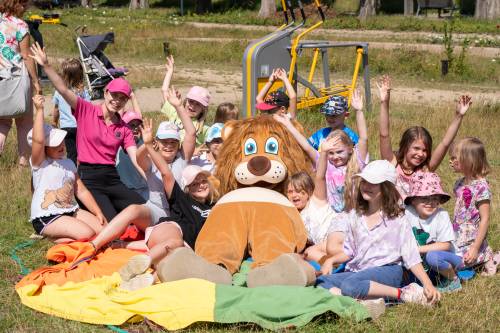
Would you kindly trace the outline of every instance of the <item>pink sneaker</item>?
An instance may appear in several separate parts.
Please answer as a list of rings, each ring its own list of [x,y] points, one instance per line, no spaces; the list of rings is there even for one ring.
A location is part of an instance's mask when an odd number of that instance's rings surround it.
[[[427,306],[431,306],[432,305],[427,299],[424,294],[424,290],[421,286],[416,283],[412,283],[402,288],[401,289],[401,300],[406,303],[414,303],[423,305]]]

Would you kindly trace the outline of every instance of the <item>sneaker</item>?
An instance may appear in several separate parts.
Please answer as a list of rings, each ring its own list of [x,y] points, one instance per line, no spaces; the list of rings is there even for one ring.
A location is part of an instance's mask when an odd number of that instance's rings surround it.
[[[126,265],[119,269],[119,273],[123,281],[129,281],[136,276],[144,273],[150,268],[151,264],[151,259],[148,255],[140,254],[142,255],[137,255],[130,258]]]
[[[297,254],[282,254],[272,262],[263,266],[252,269],[249,273],[247,279],[247,286],[251,288],[253,287],[275,285],[283,285],[306,286],[314,284],[316,277],[315,271],[313,267],[301,258],[301,256]]]
[[[401,289],[401,298],[400,296],[401,301],[402,301],[406,303],[414,303],[429,306],[431,305],[431,303],[427,301],[427,299],[424,294],[423,288],[419,285],[416,283],[412,283],[402,288]]]
[[[223,267],[209,262],[203,258],[195,254],[192,249],[185,247],[175,249],[163,259],[159,263],[156,270],[158,277],[161,282],[168,282],[191,278],[203,279],[218,284],[232,285],[232,274]]]
[[[154,276],[150,273],[144,273],[135,276],[129,280],[123,280],[120,284],[120,288],[125,289],[123,290],[133,291],[153,285],[154,281]]]
[[[458,291],[462,289],[462,286],[459,278],[457,277],[451,280],[443,278],[440,282],[437,287],[438,291],[443,292],[451,292]]]
[[[379,299],[361,300],[357,301],[364,306],[367,310],[372,320],[375,320],[385,313],[385,308],[386,308],[384,299],[382,298],[377,298]]]
[[[492,276],[496,274],[498,267],[500,263],[500,252],[496,252],[498,253],[493,254],[489,261],[486,262],[484,266],[484,271],[480,274],[483,276]]]

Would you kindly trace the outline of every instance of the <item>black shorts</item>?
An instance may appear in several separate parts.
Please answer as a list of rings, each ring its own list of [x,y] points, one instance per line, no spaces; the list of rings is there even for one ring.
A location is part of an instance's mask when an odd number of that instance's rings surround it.
[[[57,214],[41,217],[36,218],[33,220],[31,222],[35,231],[38,235],[42,235],[44,228],[56,220],[60,217],[65,216],[69,216],[74,217],[76,213],[76,209],[75,211],[61,214]]]

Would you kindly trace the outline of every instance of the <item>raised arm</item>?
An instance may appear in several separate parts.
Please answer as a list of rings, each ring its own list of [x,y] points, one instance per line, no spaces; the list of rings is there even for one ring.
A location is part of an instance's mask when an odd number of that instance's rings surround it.
[[[360,92],[357,88],[353,93],[351,101],[351,105],[356,111],[356,122],[358,135],[359,137],[357,146],[360,157],[362,161],[365,161],[368,154],[368,133],[366,121],[365,116],[363,110],[363,102],[362,97]]]
[[[173,87],[168,90],[167,95],[167,99],[170,104],[176,109],[177,114],[181,121],[184,128],[185,133],[184,138],[182,145],[182,149],[184,158],[187,161],[191,160],[196,146],[196,130],[192,121],[190,117],[182,104],[180,92]]]
[[[52,119],[51,124],[55,127],[59,127],[59,119],[60,117],[59,108],[57,104],[55,104],[51,115]]]
[[[30,56],[30,35],[27,33],[23,38],[19,44],[20,49],[20,53],[26,66],[28,72],[32,83],[35,90],[34,94],[42,94],[42,90],[39,82],[35,64],[34,60]]]
[[[165,191],[168,197],[170,198],[172,193],[173,187],[175,183],[175,179],[166,161],[162,157],[159,152],[155,151],[153,144],[153,140],[152,119],[144,119],[142,130],[142,136],[144,141],[144,145],[146,148],[152,161],[160,172],[161,173]]]
[[[141,169],[145,172],[150,169],[151,165],[151,161],[148,155],[147,149],[145,145],[143,145],[137,148],[136,158],[137,162],[137,163]]]
[[[133,111],[141,116],[142,119],[142,112],[139,104],[138,101],[137,97],[133,91],[132,91],[130,95],[131,104],[132,104]]]
[[[457,103],[455,116],[447,130],[446,134],[433,152],[429,164],[429,169],[431,172],[436,170],[446,155],[451,144],[455,138],[460,127],[463,118],[472,103],[471,101],[471,97],[466,95],[461,95]]]
[[[389,113],[389,108],[391,84],[389,75],[384,75],[378,83],[377,81],[377,86],[379,91],[380,97],[381,108],[380,109],[380,122],[379,126],[380,136],[380,148],[381,158],[386,160],[396,165],[396,158],[392,150],[391,140],[390,136]]]
[[[315,180],[315,188],[313,194],[313,198],[319,203],[324,204],[328,204],[327,196],[326,179],[326,175],[328,159],[328,153],[341,141],[337,138],[323,141],[321,145],[321,151],[319,154],[319,159],[317,165]]]
[[[31,46],[32,55],[29,56],[34,59],[39,65],[43,67],[45,72],[57,91],[58,91],[70,106],[73,110],[76,108],[78,97],[72,90],[67,87],[63,80],[52,67],[49,63],[48,59],[45,53],[45,47],[43,50],[37,42]]]
[[[130,159],[130,160],[136,169],[139,174],[145,179],[146,179],[145,171],[142,168],[138,163],[137,158],[137,147],[134,145],[133,145],[126,148],[126,151]]]
[[[288,76],[285,70],[283,69],[279,69],[277,75],[277,76],[284,84],[285,88],[289,98],[289,103],[288,112],[290,115],[292,120],[296,118],[297,104],[297,95],[294,88],[288,78]]]
[[[31,163],[33,167],[39,167],[45,159],[45,144],[44,121],[44,110],[43,106],[45,101],[43,95],[34,95],[33,100],[35,107],[35,116],[32,133],[32,150]]]
[[[317,151],[311,146],[307,140],[293,125],[290,119],[284,115],[274,114],[273,117],[274,119],[284,125],[287,129],[297,141],[301,147],[306,153],[312,161],[316,161],[317,155]]]
[[[267,93],[273,84],[276,79],[277,79],[277,75],[278,69],[275,69],[271,74],[268,81],[261,90],[258,94],[256,98],[256,103],[260,103],[264,102],[265,97]]]
[[[162,86],[162,94],[164,101],[164,102],[168,100],[167,95],[168,91],[170,87],[171,81],[173,75],[174,69],[174,59],[172,55],[171,55],[166,58],[166,62],[165,66],[166,70],[165,75]]]

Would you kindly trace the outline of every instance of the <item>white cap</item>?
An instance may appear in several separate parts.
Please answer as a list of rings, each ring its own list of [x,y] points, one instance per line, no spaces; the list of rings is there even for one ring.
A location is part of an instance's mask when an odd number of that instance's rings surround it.
[[[52,147],[56,147],[60,145],[63,141],[67,133],[65,130],[60,130],[62,129],[55,128],[48,124],[44,124],[44,126],[45,146]],[[27,139],[28,143],[31,147],[32,145],[32,135],[33,129],[32,129],[28,132]]]
[[[393,164],[386,160],[376,160],[371,162],[363,169],[361,173],[355,175],[362,178],[369,183],[374,184],[378,184],[382,183],[386,181],[396,184],[396,179],[397,175],[396,173],[396,169]]]
[[[165,121],[160,123],[156,133],[156,137],[159,139],[174,139],[180,141],[180,137],[179,130],[178,126],[175,123],[167,121]]]
[[[198,175],[198,174],[202,173],[208,177],[212,174],[211,173],[207,171],[202,169],[200,166],[194,165],[188,165],[187,167],[183,169],[181,179],[182,187],[184,190],[188,186],[192,184],[192,183]]]

